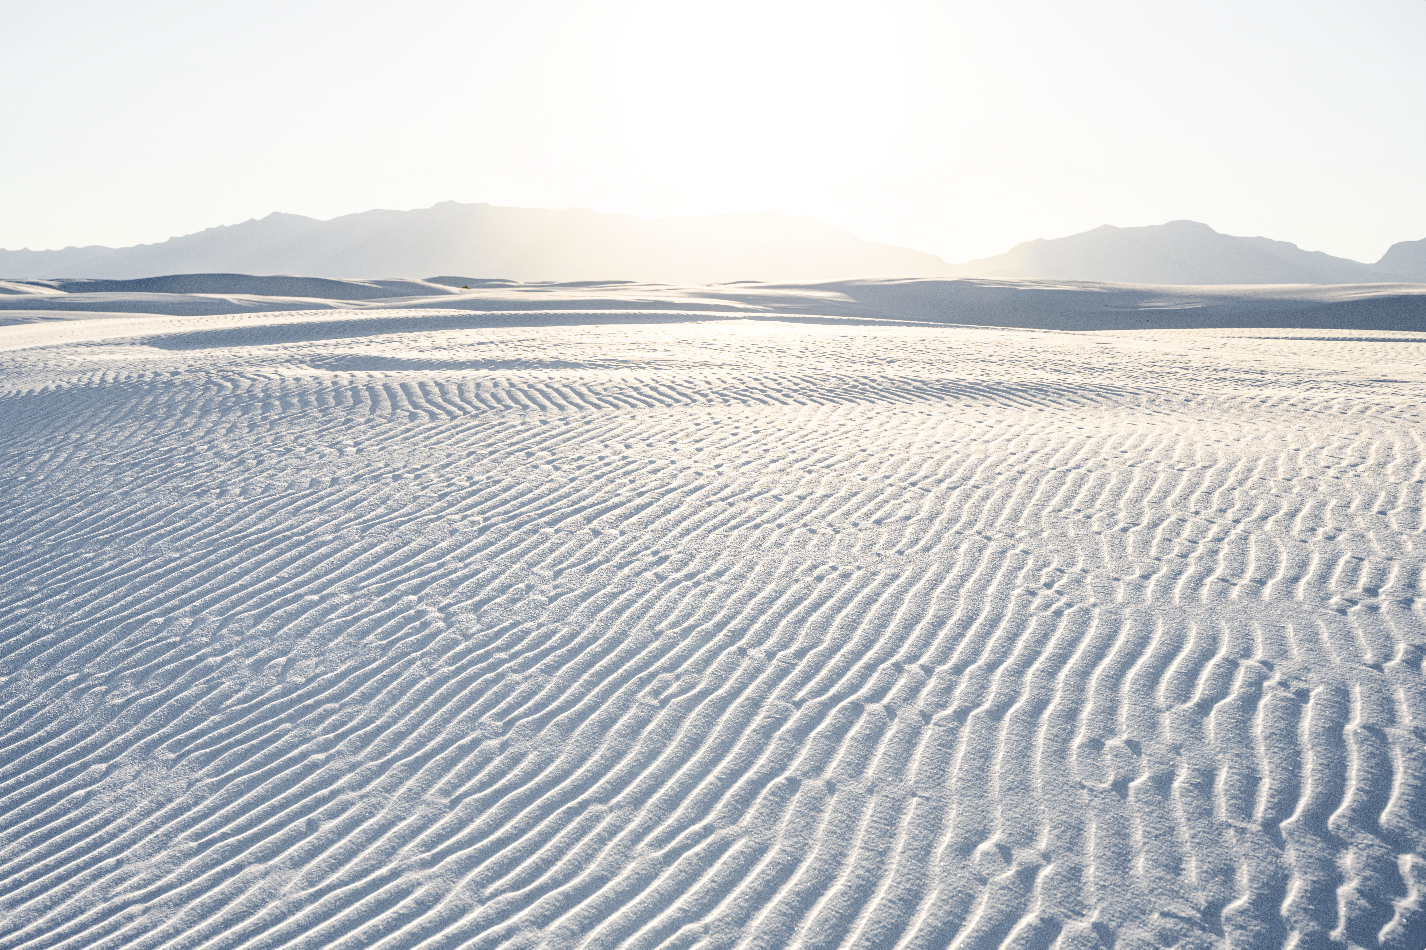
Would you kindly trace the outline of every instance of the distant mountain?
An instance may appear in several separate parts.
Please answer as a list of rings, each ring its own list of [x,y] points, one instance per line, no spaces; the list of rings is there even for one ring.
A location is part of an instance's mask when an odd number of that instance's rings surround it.
[[[122,280],[181,274],[278,275],[325,279],[419,278],[436,273],[521,281],[625,280],[666,283],[832,280],[886,277],[963,277],[1076,280],[1154,284],[1328,284],[1426,281],[1426,240],[1396,244],[1374,265],[1304,250],[1288,242],[1220,234],[1205,224],[1179,220],[1156,226],[1121,228],[1107,225],[1068,237],[1022,243],[1004,254],[954,265],[921,251],[866,241],[816,219],[770,211],[654,220],[576,209],[557,211],[445,202],[426,209],[403,211],[374,210],[324,221],[282,213],[146,245],[123,248],[75,247],[52,251],[0,250],[0,279],[85,278]]]
[[[1415,280],[1426,282],[1426,239],[1400,242],[1391,246],[1375,267],[1379,271],[1400,274]]]
[[[1260,237],[1238,237],[1221,234],[1204,224],[1190,221],[1175,221],[1156,226],[1121,228],[1108,225],[1068,237],[1022,243],[1004,254],[952,266],[958,276],[1005,278],[1041,278],[1153,284],[1332,284],[1426,280],[1426,247],[1414,252],[1415,269],[1398,270],[1390,251],[1377,266],[1303,250],[1292,244]],[[1404,265],[1412,252],[1403,251],[1399,256]],[[1398,244],[1392,249],[1411,248],[1412,244]]]
[[[432,274],[459,274],[526,281],[633,280],[675,283],[709,283],[745,280],[813,280],[876,277],[947,276],[949,265],[931,254],[867,241],[813,218],[765,212],[652,220],[580,209],[558,211],[443,202],[427,209],[407,211],[374,210],[325,221],[282,213],[151,244],[124,248],[88,247],[49,251],[0,251],[0,278],[132,278],[191,273],[278,274],[328,278],[418,278]]]

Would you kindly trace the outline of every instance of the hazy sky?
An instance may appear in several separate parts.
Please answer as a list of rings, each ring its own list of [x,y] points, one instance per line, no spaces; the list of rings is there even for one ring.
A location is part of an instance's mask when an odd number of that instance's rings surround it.
[[[0,0],[5,39],[0,57],[0,248],[143,243],[280,210],[325,218],[376,207],[413,209],[447,199],[663,216],[771,208],[816,216],[868,238],[921,248],[954,261],[998,253],[1025,239],[1066,235],[1105,223],[1131,226],[1191,217],[1226,233],[1271,236],[1342,256],[1375,261],[1393,241],[1426,238],[1426,0],[1302,0],[878,2],[605,2],[404,0],[400,2]]]

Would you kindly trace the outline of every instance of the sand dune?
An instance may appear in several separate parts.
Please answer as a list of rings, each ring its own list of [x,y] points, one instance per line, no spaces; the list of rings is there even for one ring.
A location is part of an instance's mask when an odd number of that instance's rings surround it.
[[[1171,286],[1018,279],[919,279],[689,285],[625,282],[527,283],[445,276],[425,280],[351,281],[218,274],[173,276],[131,281],[57,280],[7,283],[13,290],[0,294],[0,324],[147,314],[182,316],[338,309],[429,309],[485,312],[645,310],[867,319],[887,321],[1072,330],[1234,327],[1283,327],[1335,329],[1426,330],[1426,284],[1317,285]]]
[[[388,298],[286,297],[255,283],[232,293],[8,293],[0,346],[0,948],[844,947],[848,948],[1421,947],[1426,927],[1426,329],[1421,288],[1169,288],[979,281],[712,287],[512,285]],[[169,309],[138,316],[132,302],[166,297]],[[270,299],[299,309],[243,313]]]

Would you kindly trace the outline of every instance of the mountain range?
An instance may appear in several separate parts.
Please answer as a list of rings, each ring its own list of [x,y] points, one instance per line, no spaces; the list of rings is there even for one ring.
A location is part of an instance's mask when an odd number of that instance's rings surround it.
[[[577,209],[545,210],[443,202],[430,208],[406,211],[374,210],[326,220],[281,213],[146,245],[118,248],[94,246],[47,250],[0,250],[0,279],[75,278],[131,279],[174,274],[277,274],[339,279],[457,274],[521,281],[633,280],[672,283],[835,280],[864,277],[963,277],[1078,280],[1154,284],[1319,284],[1426,282],[1426,239],[1397,243],[1374,265],[1304,250],[1284,241],[1221,234],[1204,224],[1182,220],[1154,226],[1121,228],[1107,225],[1074,236],[1025,242],[1000,255],[955,265],[913,249],[867,241],[814,218],[769,212],[649,219]]]
[[[672,283],[709,283],[767,279],[814,280],[866,275],[945,276],[947,266],[940,258],[919,251],[870,242],[813,218],[769,212],[649,219],[577,209],[549,210],[444,202],[427,209],[405,211],[373,210],[324,221],[282,213],[151,244],[124,248],[88,247],[49,251],[0,251],[0,278],[74,277],[133,278],[183,273],[281,274],[344,279],[458,274],[519,281],[638,280]]]
[[[950,266],[957,276],[1058,279],[1157,284],[1329,284],[1426,281],[1426,240],[1396,243],[1376,265],[1300,249],[1294,244],[1262,237],[1242,237],[1220,234],[1206,224],[1182,220],[1154,226],[1121,228],[1108,225],[1067,237],[1022,243],[1004,254]]]

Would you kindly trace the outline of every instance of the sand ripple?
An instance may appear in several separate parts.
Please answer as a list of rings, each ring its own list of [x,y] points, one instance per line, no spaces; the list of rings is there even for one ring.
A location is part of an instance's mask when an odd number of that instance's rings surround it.
[[[229,317],[136,325],[105,341],[64,328],[5,356],[0,383],[0,948],[355,947],[1392,947],[1419,950],[1426,928],[1426,521],[1426,336],[1292,331],[1141,331],[1095,334],[737,321],[463,328],[456,321],[392,333],[326,310],[312,332],[242,330]]]

